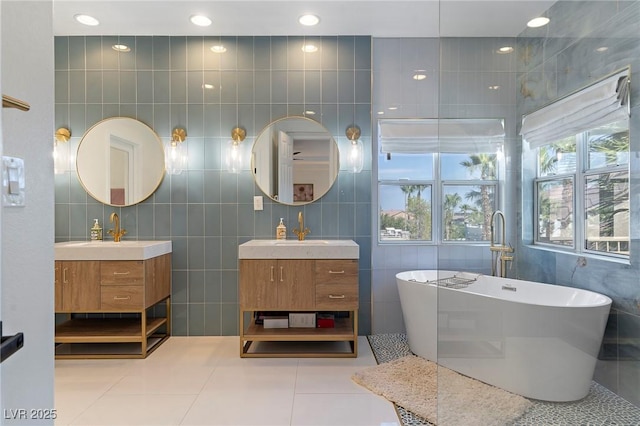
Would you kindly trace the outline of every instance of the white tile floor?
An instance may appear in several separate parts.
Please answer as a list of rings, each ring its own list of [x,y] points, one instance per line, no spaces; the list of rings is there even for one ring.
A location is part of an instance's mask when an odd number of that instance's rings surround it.
[[[55,398],[58,417],[56,425],[272,425],[367,425],[401,425],[393,404],[352,382],[350,378],[354,372],[376,363],[365,337],[360,337],[358,359],[285,358],[278,359],[258,358],[239,358],[239,337],[172,337],[145,360],[57,360],[55,366]]]

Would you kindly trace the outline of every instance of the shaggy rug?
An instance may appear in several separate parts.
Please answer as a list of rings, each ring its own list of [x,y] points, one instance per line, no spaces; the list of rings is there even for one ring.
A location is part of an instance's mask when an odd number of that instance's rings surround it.
[[[410,355],[368,368],[354,374],[352,379],[357,383],[433,423],[440,426],[458,426],[477,425],[481,418],[483,426],[495,425],[500,426],[510,423],[522,415],[531,406],[531,402],[522,397],[473,379],[414,355]]]

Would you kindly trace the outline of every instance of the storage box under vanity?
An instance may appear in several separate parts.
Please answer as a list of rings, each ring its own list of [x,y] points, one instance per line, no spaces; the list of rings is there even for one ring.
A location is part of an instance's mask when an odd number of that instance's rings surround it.
[[[263,324],[264,328],[269,329],[269,328],[273,329],[278,328],[289,328],[289,320],[288,316],[282,315],[280,316],[265,316],[263,320]]]
[[[333,314],[319,313],[317,315],[316,321],[318,329],[319,328],[334,328],[335,326],[335,315]]]
[[[309,313],[289,313],[289,328],[316,328],[316,315],[313,311]]]

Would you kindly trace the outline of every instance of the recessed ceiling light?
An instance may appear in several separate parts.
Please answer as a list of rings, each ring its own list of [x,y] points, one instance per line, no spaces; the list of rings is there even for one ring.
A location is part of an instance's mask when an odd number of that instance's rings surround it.
[[[394,106],[390,107],[388,107],[388,110],[393,111],[398,109],[398,107]]]
[[[299,23],[305,26],[313,26],[318,24],[320,20],[318,16],[311,14],[307,14],[300,16],[298,20]]]
[[[318,51],[318,47],[316,45],[312,44],[306,44],[302,46],[302,51],[306,53],[313,53]]]
[[[503,46],[503,47],[498,48],[497,53],[505,54],[514,52],[514,48],[510,46]]]
[[[128,46],[123,44],[114,44],[113,46],[112,44],[112,49],[117,51],[120,52],[130,52],[131,50],[132,49]]]
[[[604,52],[608,50],[608,47],[604,46],[603,46],[596,48],[595,51],[600,53]]]
[[[311,110],[306,110],[304,113],[304,115],[315,115],[316,113],[315,111]]]
[[[99,25],[99,21],[95,18],[91,16],[83,14],[76,14],[75,16],[74,14],[74,19],[78,22],[84,25],[92,26],[96,26]]]
[[[377,114],[380,115],[384,115],[384,111],[378,111]]]
[[[527,26],[531,28],[536,28],[541,27],[547,25],[550,21],[550,19],[546,17],[538,17],[531,20],[527,23]]]
[[[500,88],[500,86],[498,85],[491,85],[490,87],[489,85],[489,90],[499,90]]]
[[[223,53],[227,51],[227,49],[222,45],[213,45],[215,46],[211,46],[210,50],[215,53]]]
[[[415,80],[419,81],[423,80],[427,78],[427,75],[425,74],[425,70],[415,70],[415,71],[412,77]]]
[[[193,15],[190,17],[190,21],[195,25],[204,27],[208,26],[212,24],[212,20],[206,16],[202,15]]]
[[[210,90],[214,89],[214,85],[209,83],[204,83],[202,86],[203,89]]]

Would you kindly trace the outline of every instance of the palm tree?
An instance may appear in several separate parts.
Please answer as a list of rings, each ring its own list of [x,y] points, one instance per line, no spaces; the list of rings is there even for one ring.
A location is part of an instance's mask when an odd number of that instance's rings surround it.
[[[538,157],[539,172],[543,176],[557,173],[558,162],[562,153],[576,153],[576,146],[575,137],[572,136],[564,139],[552,144],[544,146],[539,148]]]
[[[424,203],[422,199],[422,192],[429,186],[422,184],[415,184],[411,185],[401,185],[401,190],[405,195],[405,213],[406,217],[405,226],[405,231],[411,231],[411,237],[421,239],[428,233],[430,234],[430,227],[427,227],[424,222],[428,219],[430,223],[430,202]],[[412,201],[412,195],[416,192],[416,198]],[[422,217],[426,218],[424,221]]]
[[[618,132],[618,133],[602,135],[594,139],[589,141],[589,148],[590,152],[597,152],[604,153],[608,164],[615,164],[619,153],[629,153],[629,131]]]
[[[409,185],[417,192],[416,201],[414,204],[415,208],[413,213],[416,221],[416,225],[417,237],[419,239],[423,238],[424,231],[423,228],[422,217],[425,213],[424,208],[425,206],[422,205],[422,200],[421,196],[422,192],[426,189],[427,185],[421,184],[417,184],[413,185]]]
[[[555,175],[558,171],[558,164],[561,154],[566,153],[576,153],[576,144],[575,137],[572,136],[567,138],[560,140],[555,143],[540,147],[538,151],[538,166],[540,176]],[[538,239],[550,242],[551,236],[554,230],[555,224],[551,220],[551,212],[555,207],[552,205],[547,192],[549,183],[538,183],[539,200],[538,201],[538,221],[540,228],[538,231]]]
[[[421,194],[424,189],[426,189],[427,185],[421,184],[417,184],[415,185],[411,185],[415,190],[417,193],[417,199],[420,200],[421,198]]]
[[[449,240],[451,237],[452,226],[454,215],[455,208],[459,205],[462,200],[461,196],[456,193],[451,194],[446,194],[443,207],[444,211],[445,238],[445,240]]]
[[[469,160],[459,163],[468,169],[471,174],[479,169],[481,180],[496,180],[496,154],[479,153],[481,154],[474,154],[469,156]],[[483,239],[490,240],[491,217],[493,208],[492,204],[491,187],[481,184],[479,193],[474,192],[467,194],[467,199],[473,199],[480,198],[484,220],[483,221]]]
[[[401,191],[405,194],[405,231],[408,230],[409,222],[409,217],[408,210],[409,200],[411,197],[412,193],[416,191],[415,185],[403,185],[400,187]]]
[[[629,187],[628,182],[628,174],[624,174],[621,178],[620,173],[607,173],[602,175],[597,179],[598,185],[598,197],[601,201],[593,208],[587,211],[587,215],[599,217],[600,227],[600,236],[614,236],[614,216],[620,213],[628,214]],[[590,152],[604,153],[607,164],[617,164],[619,153],[629,153],[629,135],[628,131],[624,131],[611,134],[602,135],[590,141],[589,146]]]
[[[466,203],[459,206],[459,210],[463,212],[463,213],[467,219],[468,223],[475,225],[482,225],[483,217],[481,208],[482,206],[475,203],[476,205]]]

